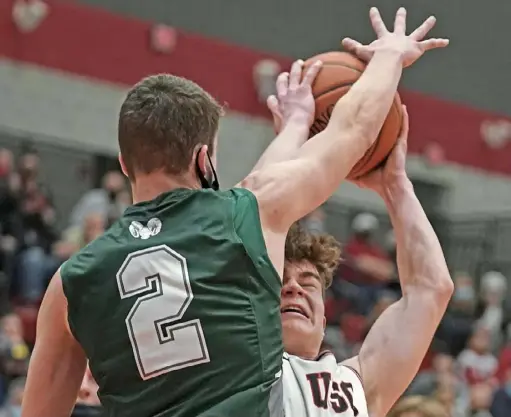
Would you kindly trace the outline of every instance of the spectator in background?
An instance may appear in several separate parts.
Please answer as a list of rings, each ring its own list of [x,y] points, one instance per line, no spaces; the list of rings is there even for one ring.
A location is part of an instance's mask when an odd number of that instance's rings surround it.
[[[475,321],[476,293],[474,288],[473,279],[465,273],[457,273],[454,278],[455,290],[449,308],[442,321],[437,332],[437,338],[441,340],[449,347],[451,355],[458,356],[465,347],[472,332]]]
[[[412,396],[401,399],[393,408],[389,413],[387,417],[451,417],[450,413],[445,408],[442,404],[435,400],[427,397],[417,396]]]
[[[474,385],[482,383],[492,383],[496,377],[498,365],[497,359],[491,352],[491,335],[489,330],[482,324],[476,325],[470,338],[466,349],[462,351],[458,358],[458,361],[462,374],[469,385]]]
[[[494,417],[490,411],[491,406],[493,397],[493,387],[489,384],[485,383],[481,383],[476,385],[472,387],[471,392],[471,409],[468,417]],[[507,416],[510,416],[509,411]]]
[[[24,303],[34,303],[40,301],[45,290],[49,279],[55,270],[55,266],[50,254],[50,250],[58,235],[55,226],[55,211],[52,204],[49,190],[41,180],[39,176],[39,155],[34,151],[28,150],[19,158],[18,170],[21,181],[20,210],[22,229],[22,234],[18,239],[21,244],[21,250],[17,264],[16,273],[20,301]]]
[[[69,258],[72,254],[81,249],[98,237],[104,233],[106,224],[105,219],[101,213],[90,213],[85,218],[84,224],[81,226],[71,226],[62,234],[62,239],[55,244],[53,248],[54,257],[58,263],[61,263]]]
[[[21,319],[15,314],[11,313],[3,317],[0,322],[0,375],[2,375],[2,382],[4,387],[17,377],[25,376],[28,368],[29,356],[30,353],[28,347],[23,338],[23,329]]]
[[[21,218],[19,214],[19,196],[21,189],[21,181],[19,175],[14,171],[13,158],[12,152],[6,149],[0,149],[0,267],[2,274],[0,281],[2,281],[2,292],[1,299],[5,300],[5,291],[9,291],[10,287],[10,280],[9,278],[13,276],[15,263],[15,255],[19,247],[19,243],[16,237],[21,236]],[[6,302],[1,302],[1,308],[7,306]]]
[[[394,271],[393,263],[387,254],[374,240],[374,236],[379,227],[379,223],[377,219],[374,215],[367,213],[361,213],[356,216],[352,223],[352,228],[353,234],[344,248],[344,253],[347,259],[352,263],[355,268],[370,279],[380,282],[387,281],[392,278]]]
[[[503,385],[497,390],[494,396],[490,411],[493,417],[511,417],[511,366],[505,370],[504,375]]]
[[[481,277],[480,299],[476,311],[476,318],[489,330],[491,339],[491,350],[496,351],[501,345],[503,341],[503,333],[502,331],[506,317],[506,313],[504,309],[505,305],[505,298],[507,294],[507,280],[505,276],[499,272],[495,271],[489,271]]]
[[[408,395],[434,396],[448,408],[453,417],[466,417],[466,413],[469,408],[469,388],[458,374],[455,365],[454,359],[448,352],[437,352],[434,356],[432,362],[432,369],[421,371],[414,380],[407,391]]]
[[[13,381],[9,387],[6,404],[0,409],[0,417],[21,417],[21,406],[25,388],[26,378],[22,377]]]
[[[119,171],[111,171],[106,173],[103,179],[101,188],[91,190],[84,195],[75,206],[72,211],[70,219],[70,226],[76,226],[81,227],[84,223],[85,219],[89,214],[94,213],[100,214],[107,221],[111,221],[118,218],[126,204],[126,184],[124,176]],[[131,197],[127,200],[131,203]]]
[[[326,232],[325,224],[325,220],[326,216],[324,210],[320,207],[319,207],[304,218],[302,222],[305,228],[312,233],[320,234]]]

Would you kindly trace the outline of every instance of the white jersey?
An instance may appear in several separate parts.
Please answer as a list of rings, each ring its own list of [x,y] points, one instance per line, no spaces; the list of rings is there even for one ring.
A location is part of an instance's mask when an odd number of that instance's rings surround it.
[[[282,373],[285,414],[286,417],[331,417],[335,416],[352,417],[368,417],[367,403],[361,381],[357,372],[352,368],[338,364],[333,354],[326,352],[320,355],[316,360],[305,360],[295,356],[284,354],[283,368]]]

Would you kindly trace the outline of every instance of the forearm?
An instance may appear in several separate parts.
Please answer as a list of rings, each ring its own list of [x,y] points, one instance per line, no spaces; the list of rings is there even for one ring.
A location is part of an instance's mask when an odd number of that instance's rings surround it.
[[[252,171],[258,170],[267,165],[284,161],[290,159],[307,140],[309,136],[309,128],[306,124],[299,122],[289,121],[277,136],[270,144],[259,159]]]
[[[432,289],[436,292],[450,298],[453,286],[440,243],[424,211],[413,190],[413,186],[409,180],[403,180],[397,185],[388,188],[384,191],[383,195],[394,230],[397,248],[397,261],[400,281],[404,296],[412,289]]]
[[[361,142],[363,153],[375,142],[388,114],[394,100],[402,73],[402,55],[393,51],[376,52],[357,82],[351,88],[347,94],[339,100],[334,109],[329,123],[342,131],[348,127],[361,132],[363,137],[368,140]]]

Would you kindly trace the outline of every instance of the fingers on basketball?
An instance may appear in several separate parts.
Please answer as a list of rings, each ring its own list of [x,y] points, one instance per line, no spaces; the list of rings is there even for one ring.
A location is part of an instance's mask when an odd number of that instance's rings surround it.
[[[321,60],[317,60],[310,66],[306,72],[302,81],[302,84],[306,86],[311,86],[319,72],[323,64]]]
[[[289,84],[289,73],[285,72],[282,72],[278,77],[276,83],[276,88],[278,96],[281,97],[285,95],[287,91]]]
[[[289,87],[292,88],[296,88],[300,83],[304,61],[300,59],[296,61],[292,64],[292,65],[289,77]]]

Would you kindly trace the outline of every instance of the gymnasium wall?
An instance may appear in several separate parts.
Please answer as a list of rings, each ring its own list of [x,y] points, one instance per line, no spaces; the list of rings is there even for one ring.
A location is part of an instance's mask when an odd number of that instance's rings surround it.
[[[218,0],[214,1],[194,0],[163,1],[159,0],[77,0],[81,3],[92,5],[125,15],[168,24],[201,34],[228,41],[235,44],[292,57],[307,57],[322,51],[338,48],[340,37],[349,36],[367,41],[374,38],[368,19],[368,11],[371,6],[378,6],[389,25],[393,23],[393,15],[399,6],[407,6],[410,28],[414,27],[430,14],[438,16],[437,28],[432,32],[434,36],[445,36],[451,38],[451,46],[447,51],[430,53],[419,65],[406,72],[403,82],[405,87],[446,99],[475,106],[479,108],[511,115],[508,98],[511,94],[509,79],[511,72],[511,60],[502,59],[502,54],[509,50],[508,31],[511,2],[500,0],[450,0],[446,1],[416,0],[412,1],[392,0],[323,0],[316,2],[309,0]]]
[[[35,140],[54,143],[69,148],[82,149],[113,155],[117,154],[116,133],[117,112],[126,89],[124,85],[104,82],[85,77],[21,62],[0,58],[0,130],[15,132],[29,136]],[[508,177],[490,174],[452,164],[447,164],[436,167],[429,166],[420,156],[411,156],[408,166],[410,175],[414,178],[446,186],[445,196],[441,203],[441,211],[460,214],[489,212],[500,213],[511,208],[511,182]],[[224,186],[232,185],[244,176],[273,137],[273,132],[270,122],[266,119],[230,110],[221,126],[219,152],[219,175]],[[369,193],[346,183],[336,193],[335,198],[347,204],[363,204],[370,207],[383,208],[379,200]],[[69,190],[69,175],[58,175],[59,164],[57,160],[53,165],[55,173],[52,177],[54,189]]]

